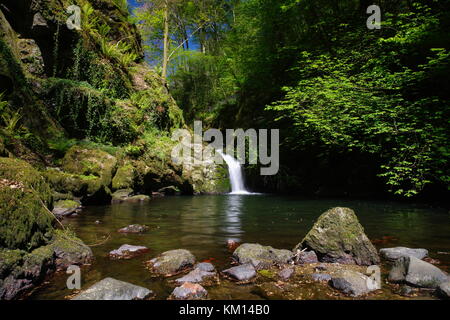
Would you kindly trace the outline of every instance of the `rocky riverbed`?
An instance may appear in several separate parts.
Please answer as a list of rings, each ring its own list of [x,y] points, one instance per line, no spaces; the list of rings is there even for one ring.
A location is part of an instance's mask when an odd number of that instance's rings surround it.
[[[232,253],[229,267],[220,269],[211,262],[198,262],[196,257],[188,250],[178,249],[167,251],[145,262],[141,268],[147,268],[149,276],[165,283],[168,289],[166,295],[155,295],[150,289],[106,278],[72,298],[77,299],[150,299],[166,299],[185,300],[214,299],[228,291],[247,291],[262,299],[291,299],[295,300],[312,299],[422,299],[432,298],[443,299],[448,298],[449,278],[448,274],[434,265],[423,260],[429,258],[427,249],[402,247],[384,248],[378,252],[369,240],[354,211],[348,208],[337,207],[329,210],[322,214],[304,238],[293,250],[279,249],[254,243],[245,243],[238,246]],[[111,294],[111,283],[115,285],[117,295]],[[144,229],[134,224],[130,229]]]

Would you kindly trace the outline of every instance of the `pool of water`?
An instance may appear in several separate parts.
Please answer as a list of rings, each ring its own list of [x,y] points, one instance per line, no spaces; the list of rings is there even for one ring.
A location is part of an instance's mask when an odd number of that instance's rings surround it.
[[[410,204],[381,201],[344,200],[340,199],[316,200],[270,195],[221,195],[217,196],[170,197],[154,199],[150,203],[86,207],[78,217],[65,220],[65,224],[74,230],[86,244],[103,244],[92,247],[95,257],[94,263],[90,266],[82,269],[82,286],[85,288],[106,277],[111,277],[146,287],[155,291],[159,299],[166,299],[172,289],[159,279],[151,278],[143,263],[160,253],[169,250],[182,248],[190,250],[200,261],[209,260],[220,269],[229,266],[231,254],[226,247],[226,241],[230,239],[243,243],[248,242],[269,245],[278,248],[292,249],[303,238],[320,214],[332,207],[345,206],[354,209],[369,238],[374,241],[376,248],[397,246],[418,247],[429,249],[431,257],[439,259],[444,270],[450,263],[450,247],[450,214],[447,209],[431,207],[423,204]],[[63,273],[51,277],[48,282],[33,293],[30,298],[35,299],[61,299],[73,293],[65,287],[67,276]],[[131,260],[121,261],[112,261],[107,257],[110,251],[124,244],[142,245],[151,249],[148,254]],[[215,297],[223,299],[258,299],[249,286],[235,286],[225,282]],[[131,224],[145,224],[151,228],[146,234],[120,234],[116,230]]]

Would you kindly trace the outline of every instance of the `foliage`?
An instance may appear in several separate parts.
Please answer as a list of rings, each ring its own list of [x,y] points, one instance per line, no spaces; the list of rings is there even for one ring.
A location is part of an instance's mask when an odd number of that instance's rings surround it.
[[[373,154],[381,161],[379,175],[384,178],[390,191],[400,195],[411,196],[418,194],[426,184],[440,182],[448,186],[450,174],[446,169],[450,160],[448,120],[450,115],[448,94],[442,90],[449,80],[445,76],[450,70],[450,56],[448,48],[431,47],[431,42],[439,33],[440,13],[431,11],[429,7],[415,3],[415,12],[397,15],[387,14],[383,24],[384,28],[395,27],[395,33],[389,30],[385,34],[362,36],[363,31],[357,28],[342,35],[348,41],[364,39],[359,48],[335,45],[333,53],[314,54],[307,51],[302,52],[295,68],[301,80],[294,86],[284,88],[285,97],[267,109],[276,112],[278,120],[292,125],[287,142],[296,148],[304,150],[308,145],[319,144],[326,146],[329,154],[336,148],[342,152],[358,151]],[[421,56],[410,59],[419,45]]]

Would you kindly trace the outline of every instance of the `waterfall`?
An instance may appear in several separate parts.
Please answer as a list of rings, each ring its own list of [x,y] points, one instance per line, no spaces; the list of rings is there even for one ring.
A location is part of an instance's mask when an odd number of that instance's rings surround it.
[[[221,150],[217,150],[217,151],[223,158],[227,164],[229,172],[229,174],[232,190],[231,194],[249,194],[249,192],[245,189],[244,185],[244,181],[242,173],[241,165],[238,160],[227,154],[224,154]]]

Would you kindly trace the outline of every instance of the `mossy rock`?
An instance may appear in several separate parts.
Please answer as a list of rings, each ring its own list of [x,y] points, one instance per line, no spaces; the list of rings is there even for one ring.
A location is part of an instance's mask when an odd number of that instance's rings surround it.
[[[380,259],[376,250],[364,232],[364,229],[360,223],[354,211],[349,208],[336,207],[329,210],[322,214],[300,244],[295,247],[294,251],[301,249],[309,249],[314,251],[318,256],[320,261],[327,262],[333,262],[349,264],[369,265],[379,264]]]
[[[23,263],[23,258],[26,253],[25,251],[21,250],[15,250],[3,249],[4,248],[0,249],[0,279],[4,279],[10,272]]]
[[[58,269],[65,269],[71,265],[80,265],[87,264],[91,262],[93,258],[93,253],[90,247],[84,244],[74,233],[69,230],[56,230],[53,238],[49,246],[54,252],[56,256],[55,264]]]
[[[64,170],[69,173],[87,176],[94,176],[100,178],[100,181],[103,186],[109,186],[112,180],[112,176],[116,168],[117,161],[115,157],[108,153],[98,149],[91,149],[78,146],[73,146],[67,152],[62,162]]]
[[[133,189],[134,185],[135,174],[135,170],[132,164],[128,163],[119,168],[116,173],[112,181],[112,190],[127,189]]]
[[[108,195],[109,191],[108,187],[103,185],[101,178],[93,175],[88,176],[68,173],[54,168],[51,168],[46,170],[43,174],[54,190],[60,194],[65,195],[65,199],[73,198],[74,196],[83,198],[83,202],[87,201],[91,198],[99,198],[103,195]]]
[[[46,244],[52,235],[54,218],[51,214],[45,207],[45,205],[51,205],[52,199],[50,188],[41,175],[27,163],[21,160],[13,159],[0,158],[0,175],[2,178],[0,181],[0,247],[11,249],[19,249],[29,251],[42,245]]]
[[[4,179],[21,182],[24,186],[31,189],[35,191],[46,205],[50,206],[52,202],[52,193],[49,185],[45,179],[40,172],[35,169],[25,161],[19,159],[7,158],[0,158],[0,176]]]

